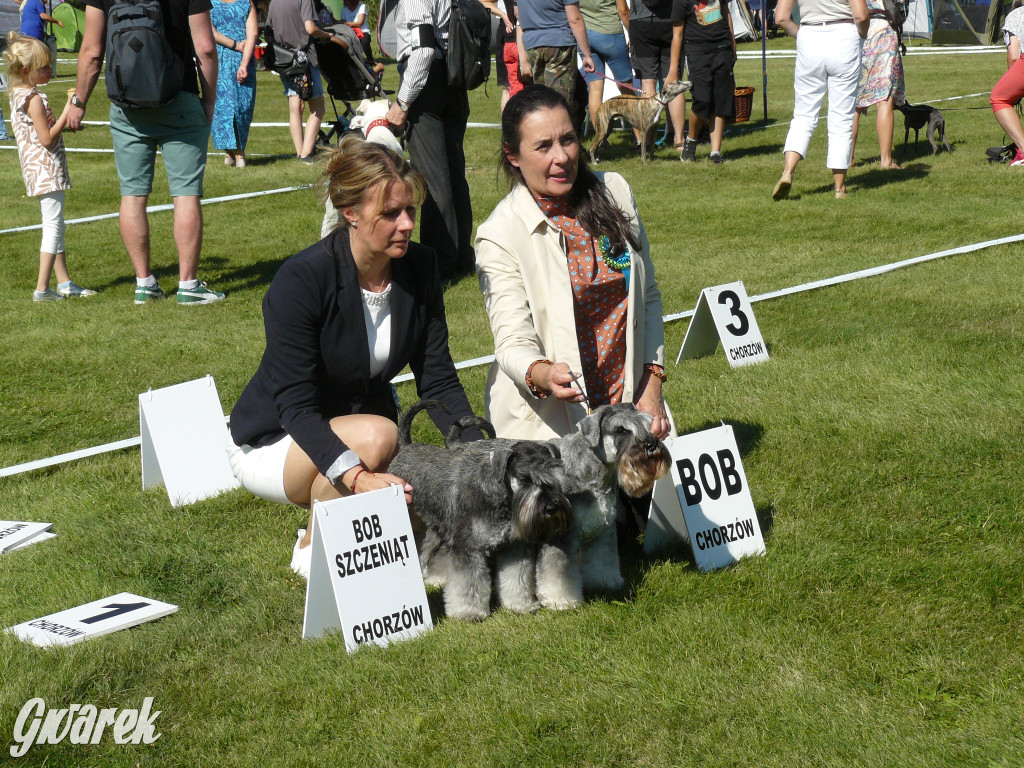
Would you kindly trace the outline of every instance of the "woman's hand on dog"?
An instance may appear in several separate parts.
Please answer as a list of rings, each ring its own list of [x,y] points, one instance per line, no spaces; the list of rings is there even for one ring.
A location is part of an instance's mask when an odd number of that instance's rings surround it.
[[[358,473],[352,473],[355,477],[355,481],[346,482],[344,476],[342,480],[346,490],[352,494],[365,493],[396,485],[402,487],[405,495],[406,504],[412,506],[412,486],[403,479],[388,473],[376,473],[366,470]]]

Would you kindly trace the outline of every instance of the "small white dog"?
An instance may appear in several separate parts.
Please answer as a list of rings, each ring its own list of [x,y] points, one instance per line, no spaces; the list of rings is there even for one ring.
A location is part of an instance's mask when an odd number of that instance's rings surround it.
[[[386,115],[392,104],[385,98],[372,101],[365,98],[356,109],[356,116],[351,120],[349,127],[353,129],[359,129],[367,140],[387,147],[402,155],[403,149],[397,137],[392,132],[384,116]],[[321,238],[325,237],[337,227],[339,214],[328,198],[325,202],[325,213],[321,229]]]

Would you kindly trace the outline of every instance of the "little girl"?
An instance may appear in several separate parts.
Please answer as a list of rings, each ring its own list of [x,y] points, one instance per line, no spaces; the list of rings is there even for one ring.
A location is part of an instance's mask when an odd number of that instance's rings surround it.
[[[66,124],[67,104],[59,119],[55,119],[46,96],[38,91],[36,87],[49,81],[52,75],[49,50],[40,40],[10,32],[5,56],[10,77],[9,95],[12,111],[11,118],[28,197],[39,197],[42,214],[42,240],[38,281],[33,296],[34,301],[56,301],[73,296],[93,296],[96,292],[72,283],[67,271],[64,240],[65,226],[63,214],[64,190],[71,188],[64,145],[61,133]],[[49,289],[50,275],[55,271],[58,279],[57,292]]]

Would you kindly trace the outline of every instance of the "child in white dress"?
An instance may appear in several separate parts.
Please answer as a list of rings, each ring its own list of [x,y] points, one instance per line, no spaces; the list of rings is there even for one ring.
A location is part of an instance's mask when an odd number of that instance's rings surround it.
[[[93,296],[96,292],[75,284],[68,275],[64,241],[65,225],[63,213],[64,191],[71,188],[64,145],[61,133],[66,123],[67,105],[59,118],[55,119],[46,96],[36,88],[52,79],[50,51],[40,40],[11,32],[5,56],[10,77],[9,95],[12,111],[11,120],[18,147],[19,157],[28,196],[39,198],[42,215],[42,238],[39,275],[33,301],[58,301],[68,297]],[[49,280],[55,271],[58,281],[57,291],[49,290]]]

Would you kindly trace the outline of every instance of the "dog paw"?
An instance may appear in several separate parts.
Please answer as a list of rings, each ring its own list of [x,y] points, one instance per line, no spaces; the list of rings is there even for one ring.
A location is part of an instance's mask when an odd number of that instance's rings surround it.
[[[445,586],[445,574],[433,573],[424,573],[423,578],[424,584],[427,586],[441,588]]]
[[[508,601],[503,603],[501,606],[510,611],[518,613],[535,613],[542,605],[536,600],[523,601]]]
[[[570,596],[562,595],[560,596],[541,596],[540,600],[540,604],[544,607],[550,610],[571,610],[577,608],[582,604],[582,600]]]
[[[489,612],[485,610],[466,608],[455,610],[447,613],[448,617],[466,621],[482,621],[488,617]]]

